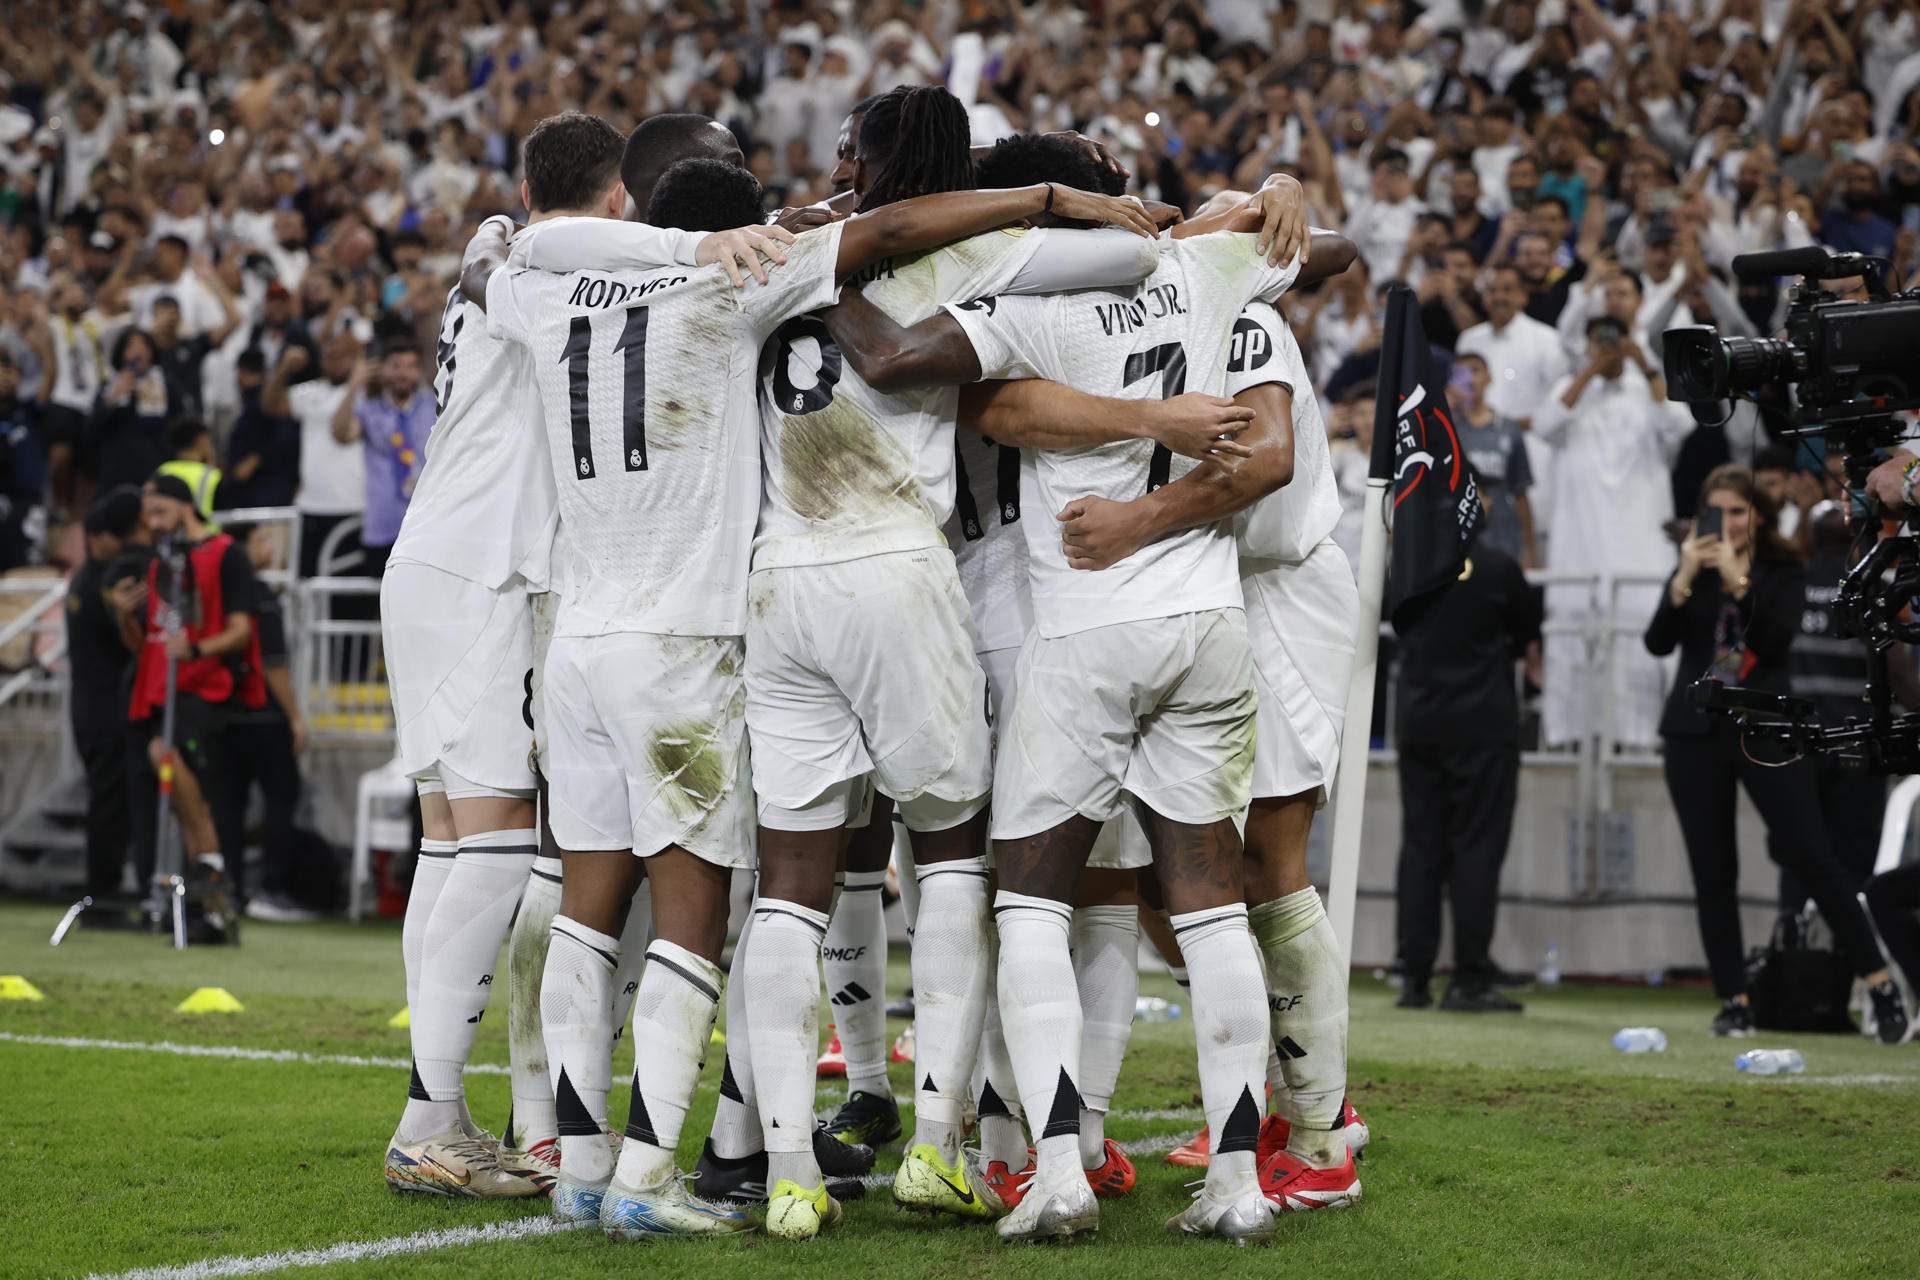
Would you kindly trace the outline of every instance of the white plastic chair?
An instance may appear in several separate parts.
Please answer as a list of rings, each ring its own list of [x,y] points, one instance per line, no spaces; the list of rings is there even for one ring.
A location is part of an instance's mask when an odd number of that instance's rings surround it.
[[[1875,875],[1883,874],[1898,867],[1902,861],[1915,808],[1920,804],[1920,774],[1902,777],[1889,793],[1874,870]]]
[[[374,847],[395,851],[410,847],[412,834],[411,814],[416,792],[415,784],[406,774],[399,759],[361,775],[356,788],[355,830],[350,877],[348,913],[350,919],[357,921],[363,916],[363,894],[370,875],[371,852]]]

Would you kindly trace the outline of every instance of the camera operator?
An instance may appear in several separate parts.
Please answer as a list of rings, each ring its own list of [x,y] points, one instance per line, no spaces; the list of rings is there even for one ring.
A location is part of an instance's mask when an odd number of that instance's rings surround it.
[[[1744,467],[1728,465],[1711,472],[1701,494],[1702,522],[1721,526],[1717,532],[1694,525],[1645,635],[1646,648],[1659,657],[1680,651],[1680,668],[1661,721],[1665,774],[1692,868],[1702,940],[1722,1008],[1711,1025],[1716,1036],[1747,1036],[1753,1033],[1737,895],[1735,783],[1745,788],[1768,828],[1770,857],[1804,881],[1855,973],[1867,982],[1883,1042],[1896,1044],[1906,1028],[1905,1011],[1851,882],[1833,852],[1820,812],[1812,764],[1803,758],[1771,767],[1752,758],[1734,721],[1695,707],[1689,689],[1708,676],[1744,688],[1784,693],[1789,689],[1789,660],[1802,603],[1802,570],[1793,552],[1778,536],[1775,512]]]
[[[158,772],[173,757],[172,801],[191,869],[217,876],[225,871],[213,818],[213,795],[222,780],[219,758],[226,709],[231,702],[257,710],[266,700],[262,662],[251,610],[259,588],[244,551],[226,534],[209,535],[194,505],[192,490],[178,476],[156,475],[146,484],[142,519],[159,552],[149,571],[143,611],[121,615],[123,639],[139,654],[129,712],[131,795],[136,867],[143,883],[151,880],[155,864]],[[176,663],[172,743],[162,741],[169,659]],[[178,577],[165,561],[169,543],[181,556],[186,572]],[[177,622],[169,627],[168,605],[178,610]]]
[[[1843,506],[1825,500],[1812,508],[1807,518],[1806,543],[1809,553],[1796,638],[1791,659],[1793,693],[1816,704],[1822,724],[1835,726],[1860,713],[1869,680],[1868,646],[1861,639],[1842,637],[1833,609],[1839,583],[1852,565],[1851,536]],[[1878,850],[1886,800],[1885,776],[1845,766],[1837,756],[1821,754],[1811,760],[1822,817],[1851,890],[1859,890],[1871,876]],[[1899,644],[1889,654],[1889,682],[1895,699],[1907,708],[1920,707],[1920,679],[1915,675],[1911,650]],[[1780,880],[1780,904],[1783,911],[1797,911],[1811,894],[1798,875],[1783,869]]]

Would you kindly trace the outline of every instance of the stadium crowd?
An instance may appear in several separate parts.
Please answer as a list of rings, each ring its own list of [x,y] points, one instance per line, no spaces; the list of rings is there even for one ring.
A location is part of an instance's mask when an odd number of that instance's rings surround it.
[[[1356,550],[1383,288],[1398,280],[1416,289],[1429,339],[1457,355],[1452,392],[1490,510],[1491,537],[1531,568],[1663,576],[1673,564],[1672,537],[1714,464],[1753,460],[1767,441],[1750,407],[1708,426],[1663,399],[1660,332],[1691,320],[1742,333],[1772,331],[1784,291],[1729,274],[1734,254],[1820,242],[1887,258],[1898,281],[1914,271],[1920,216],[1920,6],[1909,0],[1728,0],[1656,6],[1631,0],[1140,2],[803,3],[337,4],[23,4],[11,16],[46,37],[0,48],[0,450],[0,566],[77,562],[83,499],[197,445],[169,433],[182,417],[210,425],[220,507],[297,505],[306,523],[302,570],[375,574],[403,513],[433,416],[431,342],[462,245],[484,215],[518,209],[517,141],[536,119],[571,106],[628,122],[668,108],[710,114],[733,128],[772,205],[823,199],[847,107],[891,84],[945,82],[969,101],[976,143],[1017,131],[1080,130],[1122,158],[1140,192],[1191,210],[1213,193],[1285,169],[1305,184],[1316,224],[1346,230],[1362,263],[1287,308],[1335,415],[1349,552]],[[1547,649],[1546,739],[1569,742],[1592,730],[1598,693],[1571,645]],[[1654,744],[1665,672],[1650,656],[1630,653],[1617,676],[1615,737]],[[1791,531],[1828,492],[1818,468],[1763,451]],[[1572,585],[1551,592],[1548,630],[1583,623],[1592,592]],[[1659,586],[1652,580],[1625,595],[1624,608],[1650,615]]]
[[[433,340],[463,244],[484,215],[519,210],[518,140],[541,117],[574,106],[625,124],[664,109],[703,112],[732,127],[772,207],[826,197],[848,106],[891,84],[946,83],[968,103],[977,144],[1017,131],[1079,130],[1129,166],[1138,192],[1186,208],[1278,169],[1300,177],[1316,224],[1344,230],[1361,249],[1355,267],[1285,305],[1329,410],[1346,516],[1339,537],[1356,560],[1383,291],[1393,281],[1416,290],[1428,338],[1455,356],[1451,392],[1489,511],[1488,538],[1533,569],[1643,576],[1614,595],[1622,614],[1650,617],[1706,475],[1724,461],[1755,462],[1792,535],[1835,487],[1820,464],[1774,446],[1751,405],[1696,416],[1663,398],[1661,331],[1694,321],[1749,335],[1778,327],[1785,290],[1730,274],[1734,254],[1818,243],[1886,258],[1896,282],[1914,273],[1920,216],[1920,5],[1911,0],[1688,0],[1433,0],[1428,5],[1350,0],[882,3],[494,3],[25,3],[9,17],[42,36],[0,47],[0,568],[82,562],[79,519],[91,497],[171,459],[220,469],[203,507],[296,506],[302,515],[302,573],[377,574],[401,522],[434,417]],[[1543,738],[1557,744],[1591,735],[1605,705],[1617,741],[1655,746],[1669,665],[1625,644],[1610,693],[1574,643],[1551,644],[1604,607],[1589,584],[1548,588]]]

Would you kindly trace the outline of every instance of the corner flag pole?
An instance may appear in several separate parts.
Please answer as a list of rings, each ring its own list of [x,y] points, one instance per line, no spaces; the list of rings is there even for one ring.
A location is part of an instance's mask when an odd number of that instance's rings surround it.
[[[1351,967],[1353,934],[1381,619],[1388,558],[1387,497],[1395,472],[1397,398],[1409,352],[1406,338],[1412,295],[1405,287],[1389,291],[1377,386],[1375,421],[1364,506],[1362,544],[1357,576],[1358,598],[1354,660],[1351,669],[1337,776],[1333,792],[1333,825],[1327,911],[1341,951],[1343,968]]]
[[[1386,474],[1369,474],[1364,503],[1364,528],[1358,573],[1359,606],[1356,621],[1356,645],[1348,689],[1338,769],[1332,798],[1333,822],[1327,910],[1341,953],[1342,969],[1350,967],[1353,950],[1353,932],[1374,697],[1387,548],[1386,495],[1392,478]],[[1376,472],[1380,437],[1376,435]]]

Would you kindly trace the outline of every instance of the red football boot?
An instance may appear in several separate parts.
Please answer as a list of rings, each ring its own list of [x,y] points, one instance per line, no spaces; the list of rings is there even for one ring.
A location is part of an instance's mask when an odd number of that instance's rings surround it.
[[[1130,1192],[1136,1184],[1137,1178],[1136,1170],[1118,1144],[1108,1138],[1105,1142],[1105,1162],[1099,1168],[1086,1171],[1086,1177],[1096,1196],[1104,1198],[1118,1198]]]
[[[1349,1207],[1361,1200],[1361,1190],[1352,1153],[1348,1152],[1342,1165],[1329,1169],[1316,1169],[1283,1149],[1260,1168],[1259,1179],[1262,1192],[1283,1212],[1298,1212]]]

